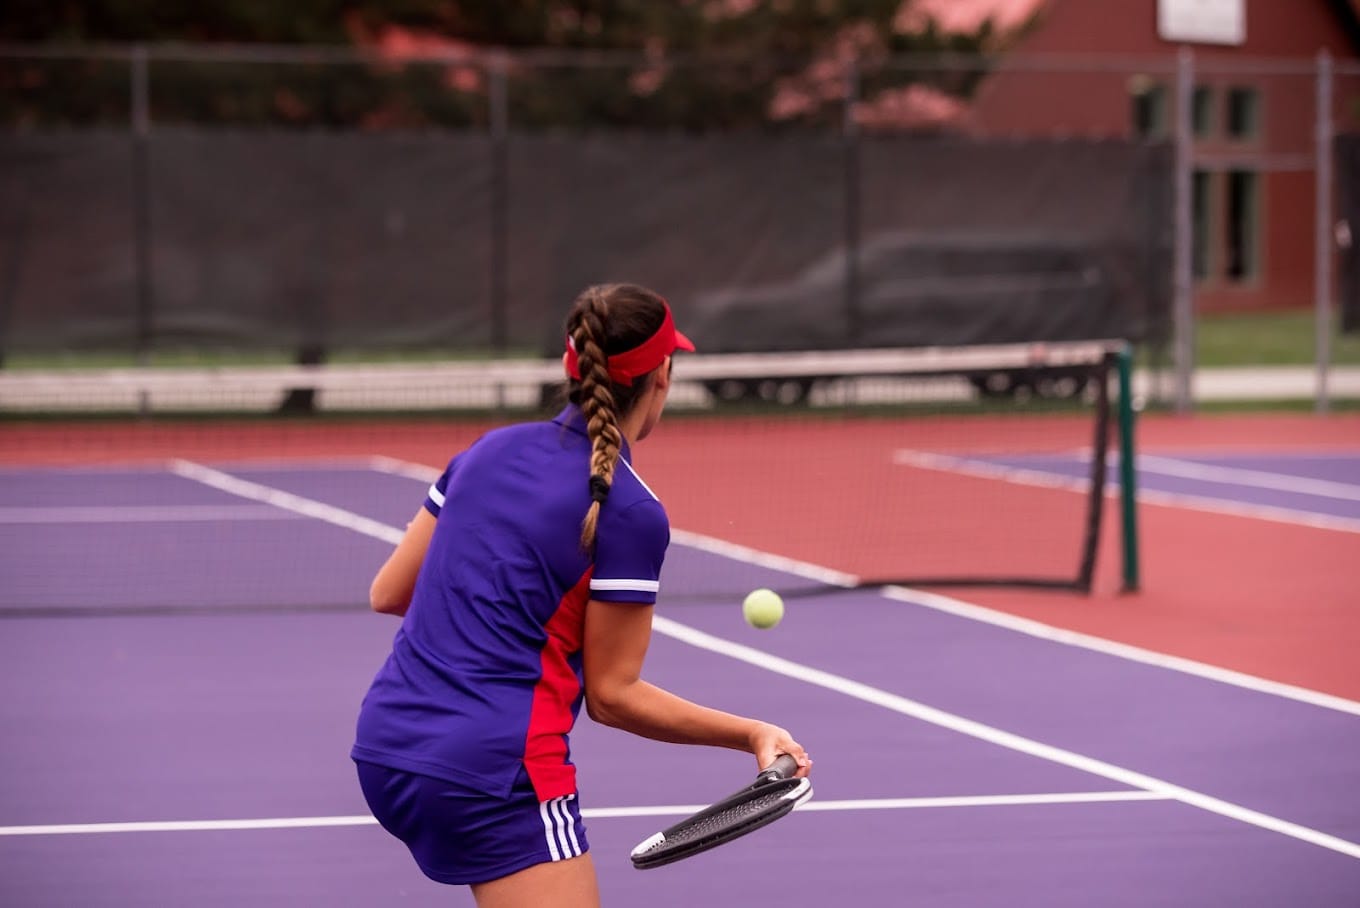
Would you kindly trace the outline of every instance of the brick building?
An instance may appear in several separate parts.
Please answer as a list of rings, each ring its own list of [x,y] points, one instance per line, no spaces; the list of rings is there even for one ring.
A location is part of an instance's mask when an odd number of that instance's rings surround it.
[[[1332,121],[1335,132],[1360,132],[1360,18],[1355,0],[990,0],[997,13],[1014,18],[1017,6],[1030,20],[1010,42],[1008,64],[984,82],[969,113],[973,130],[991,135],[1068,134],[1087,136],[1173,136],[1176,124],[1176,62],[1182,48],[1188,49],[1194,78],[1190,104],[1195,163],[1192,181],[1193,268],[1198,311],[1304,307],[1313,304],[1317,57],[1325,52],[1339,71],[1332,80]]]

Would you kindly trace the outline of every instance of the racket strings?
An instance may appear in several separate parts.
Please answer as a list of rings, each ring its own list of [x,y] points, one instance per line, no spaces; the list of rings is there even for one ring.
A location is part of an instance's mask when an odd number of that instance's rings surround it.
[[[743,825],[749,819],[762,816],[771,808],[777,806],[787,798],[788,790],[785,786],[773,786],[774,790],[766,792],[759,792],[753,797],[695,818],[693,822],[682,824],[677,828],[667,831],[664,841],[656,846],[676,847],[728,832]]]

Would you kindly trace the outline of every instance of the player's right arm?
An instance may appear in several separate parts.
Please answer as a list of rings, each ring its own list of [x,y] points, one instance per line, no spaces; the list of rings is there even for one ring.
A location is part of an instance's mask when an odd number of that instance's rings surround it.
[[[748,751],[755,755],[758,769],[770,765],[780,753],[787,753],[799,760],[798,776],[807,776],[812,764],[803,748],[781,727],[696,704],[641,679],[641,670],[650,639],[653,607],[638,603],[606,602],[592,599],[587,605],[583,646],[586,707],[593,720],[643,737],[671,743],[717,746]]]
[[[370,588],[370,605],[373,610],[380,613],[404,616],[411,601],[417,576],[423,561],[436,524],[436,516],[423,506],[408,524],[404,535],[375,576]]]

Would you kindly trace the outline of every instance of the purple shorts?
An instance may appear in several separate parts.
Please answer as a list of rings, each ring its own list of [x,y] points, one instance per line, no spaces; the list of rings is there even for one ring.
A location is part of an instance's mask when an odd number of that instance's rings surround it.
[[[488,882],[540,863],[569,859],[586,853],[588,846],[576,794],[540,803],[523,768],[507,798],[498,798],[459,784],[356,760],[360,785],[371,812],[387,831],[406,844],[424,875],[440,883],[465,884]]]

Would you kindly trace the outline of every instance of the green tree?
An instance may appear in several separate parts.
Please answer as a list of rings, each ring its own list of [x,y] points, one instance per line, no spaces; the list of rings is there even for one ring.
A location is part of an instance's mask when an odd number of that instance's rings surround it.
[[[923,78],[922,73],[883,64],[893,53],[980,52],[993,37],[987,24],[971,35],[941,34],[930,28],[907,35],[895,30],[903,0],[688,0],[660,3],[649,0],[454,0],[242,0],[187,4],[124,0],[72,4],[11,0],[0,14],[0,40],[37,45],[224,44],[273,48],[252,62],[217,55],[206,61],[189,60],[191,48],[173,58],[152,56],[152,116],[160,122],[388,127],[484,125],[491,77],[483,64],[412,62],[396,67],[364,56],[341,64],[329,53],[310,63],[277,50],[345,46],[376,51],[393,31],[454,46],[506,50],[509,110],[515,126],[743,129],[835,124],[843,114],[843,77],[853,59],[860,72],[859,95],[864,101]],[[60,59],[0,58],[0,113],[10,123],[127,122],[131,76],[126,60],[75,57]],[[946,93],[967,94],[977,74],[936,82]]]

